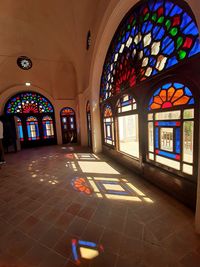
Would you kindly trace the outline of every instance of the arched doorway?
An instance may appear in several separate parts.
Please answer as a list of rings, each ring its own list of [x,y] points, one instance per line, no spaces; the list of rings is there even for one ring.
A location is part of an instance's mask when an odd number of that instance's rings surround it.
[[[60,113],[61,122],[62,134],[63,144],[72,143],[76,143],[77,141],[77,137],[76,120],[75,113],[73,109],[69,107],[66,107],[62,109]]]
[[[56,144],[55,125],[54,109],[52,105],[49,100],[40,94],[35,92],[23,92],[17,94],[9,99],[6,104],[4,110],[6,115],[8,119],[12,120],[14,116],[18,130],[18,134],[22,147],[27,147],[45,145]],[[48,118],[48,121],[45,119]]]
[[[92,148],[92,135],[91,120],[91,116],[90,107],[90,103],[88,100],[86,107],[86,112],[87,122],[87,126],[88,142],[88,147]]]

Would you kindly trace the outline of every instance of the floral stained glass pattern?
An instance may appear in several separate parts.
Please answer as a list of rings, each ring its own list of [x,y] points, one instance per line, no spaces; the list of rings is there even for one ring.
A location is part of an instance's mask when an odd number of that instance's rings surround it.
[[[61,116],[68,116],[75,115],[74,110],[72,108],[66,107],[67,108],[63,108],[61,111]]]
[[[169,83],[160,87],[153,95],[149,103],[148,126],[148,149],[149,153],[148,158],[150,160],[171,168],[188,175],[193,175],[193,163],[194,151],[193,147],[194,141],[194,105],[195,103],[193,95],[189,88],[179,83]]]
[[[46,98],[39,94],[32,92],[28,92],[26,93],[22,93],[15,96],[9,100],[6,106],[6,113],[9,114],[14,114],[25,113],[23,114],[32,113],[53,113],[53,107],[49,101]]]
[[[156,91],[150,101],[149,106],[149,110],[160,109],[171,108],[176,106],[187,105],[185,104],[192,105],[194,104],[194,99],[192,93],[189,88],[179,83],[169,83],[164,85]]]
[[[104,118],[108,118],[114,116],[112,114],[112,110],[110,106],[108,105],[107,104],[104,110]]]
[[[179,5],[174,2],[167,0],[150,0],[141,3],[130,11],[119,26],[112,41],[107,54],[103,70],[101,82],[101,89],[100,102],[121,92],[128,87],[134,87],[135,84],[140,82],[159,73],[200,52],[199,34],[197,26],[191,14]]]

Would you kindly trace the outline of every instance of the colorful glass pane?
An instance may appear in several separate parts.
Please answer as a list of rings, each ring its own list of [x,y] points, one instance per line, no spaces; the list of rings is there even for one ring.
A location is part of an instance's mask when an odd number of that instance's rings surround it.
[[[107,104],[104,110],[104,118],[112,117],[113,115],[112,114],[112,110],[110,106],[108,105]]]
[[[44,117],[43,117],[42,121],[43,125],[43,129],[44,139],[54,138],[54,134],[53,121],[51,117],[50,116],[46,116]]]
[[[74,110],[72,108],[66,107],[67,108],[63,108],[61,111],[61,116],[66,116],[75,115]]]
[[[51,113],[55,111],[53,111],[53,107],[51,104],[46,98],[39,94],[32,92],[28,92],[26,93],[22,93],[17,95],[10,99],[6,105],[6,107],[5,109],[7,114],[30,113]]]
[[[194,99],[192,93],[189,89],[189,88],[179,83],[170,83],[164,85],[157,90],[156,91],[150,101],[148,109],[151,110],[160,109],[171,108],[176,106],[187,105],[193,105],[194,103]]]
[[[102,74],[101,85],[100,102],[121,92],[128,87],[134,87],[135,84],[159,73],[200,52],[200,44],[198,36],[199,34],[197,26],[193,18],[184,8],[169,0],[150,0],[142,2],[131,10],[122,21],[118,28],[110,45],[105,61]]]
[[[26,122],[27,126],[28,138],[29,141],[38,140],[40,139],[39,135],[39,131],[38,122],[36,117],[31,116],[27,118]]]
[[[20,141],[24,141],[24,138],[22,124],[21,120],[18,116],[17,118],[17,122],[18,132],[20,140]]]
[[[137,109],[137,105],[135,99],[134,100],[133,96],[129,95],[125,95],[121,98],[120,99],[118,105],[118,113],[126,112],[128,111],[135,110]]]

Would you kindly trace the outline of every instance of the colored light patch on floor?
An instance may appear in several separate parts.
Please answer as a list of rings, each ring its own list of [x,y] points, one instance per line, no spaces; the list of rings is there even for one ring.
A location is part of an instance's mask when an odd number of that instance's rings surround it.
[[[79,177],[75,177],[77,178],[72,179],[71,184],[73,188],[77,191],[81,192],[87,195],[91,195],[93,191],[92,187],[90,186],[89,185],[86,178]]]
[[[104,250],[102,245],[97,245],[96,243],[88,241],[73,239],[72,242],[72,253],[74,261],[77,265],[80,265],[82,260],[83,259],[87,260],[91,260],[97,257]]]

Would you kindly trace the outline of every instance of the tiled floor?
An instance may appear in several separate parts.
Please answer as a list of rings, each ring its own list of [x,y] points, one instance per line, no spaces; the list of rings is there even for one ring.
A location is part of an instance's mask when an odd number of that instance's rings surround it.
[[[7,164],[0,171],[0,267],[33,267],[37,266],[44,267],[54,267],[75,266],[72,255],[72,239],[91,241],[104,247],[104,252],[94,259],[89,261],[81,259],[81,266],[110,267],[184,267],[200,267],[200,237],[194,233],[194,214],[184,206],[135,175],[131,173],[102,155],[96,156],[79,147],[69,147],[53,146],[26,150],[16,154],[10,154],[6,156]],[[80,182],[76,177],[83,177],[89,191],[81,193],[73,188],[72,183]],[[78,183],[80,191],[85,187]]]

